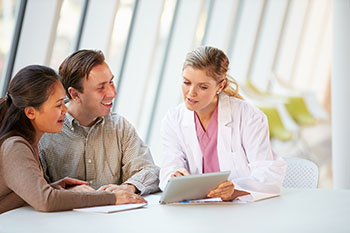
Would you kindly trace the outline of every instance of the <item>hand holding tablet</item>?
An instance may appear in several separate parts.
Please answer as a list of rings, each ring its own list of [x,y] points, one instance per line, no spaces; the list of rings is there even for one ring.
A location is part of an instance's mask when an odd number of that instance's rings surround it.
[[[179,169],[175,172],[172,174],[171,173],[171,178],[176,177],[183,176],[187,176],[191,174],[186,170],[188,169],[182,168],[180,169]]]
[[[210,198],[220,198],[224,201],[228,201],[232,200],[232,196],[235,190],[235,188],[233,182],[230,180],[226,180],[218,185],[217,187],[209,192],[207,196]]]
[[[179,176],[170,178],[163,192],[160,202],[162,204],[177,202],[185,200],[191,200],[196,199],[205,198],[210,191],[214,189],[221,183],[228,179],[230,171],[225,171],[221,172],[209,173],[193,175],[185,176]]]

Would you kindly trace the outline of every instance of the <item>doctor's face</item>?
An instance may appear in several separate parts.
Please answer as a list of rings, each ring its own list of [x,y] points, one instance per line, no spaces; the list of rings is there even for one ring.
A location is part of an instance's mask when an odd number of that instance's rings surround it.
[[[197,69],[187,66],[183,71],[183,80],[182,87],[183,95],[186,107],[190,110],[199,113],[209,113],[214,110],[217,104],[218,99],[217,94],[218,91],[221,90],[221,86],[211,77],[206,74],[205,70]]]

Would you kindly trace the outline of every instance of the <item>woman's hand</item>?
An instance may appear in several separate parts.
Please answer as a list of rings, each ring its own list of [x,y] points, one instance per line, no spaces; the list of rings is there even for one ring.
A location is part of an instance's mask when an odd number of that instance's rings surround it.
[[[218,185],[215,189],[210,190],[207,196],[211,198],[220,197],[223,201],[227,201],[232,200],[235,198],[233,194],[234,194],[234,185],[231,180],[226,180]]]
[[[89,185],[85,185],[85,184],[83,185],[77,185],[73,187],[68,188],[68,190],[80,192],[96,192],[96,190],[90,186]]]
[[[58,189],[66,189],[71,188],[77,186],[84,185],[88,185],[88,182],[72,178],[68,177],[63,178],[55,182],[50,184],[53,188]]]
[[[182,168],[180,169],[179,169],[170,176],[171,178],[174,177],[184,176],[188,176],[191,174],[186,170],[188,169]]]

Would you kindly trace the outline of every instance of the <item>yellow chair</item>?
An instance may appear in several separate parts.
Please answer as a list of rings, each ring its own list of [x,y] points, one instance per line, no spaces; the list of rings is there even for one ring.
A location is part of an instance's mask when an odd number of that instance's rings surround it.
[[[306,105],[304,98],[301,96],[284,96],[278,95],[268,92],[264,92],[258,89],[251,81],[247,80],[246,85],[251,91],[260,96],[270,98],[286,98],[287,100],[285,104],[285,106],[288,112],[294,121],[300,125],[312,125],[316,123],[316,119],[312,116]]]
[[[289,102],[285,104],[286,108],[290,115],[298,124],[303,125],[310,125],[315,124],[316,120],[315,119],[310,113],[305,103],[305,101],[303,97],[295,96],[291,97],[288,97]]]
[[[271,136],[269,137],[276,138],[283,141],[287,141],[292,139],[292,132],[288,131],[283,124],[278,111],[277,108],[273,107],[259,107],[260,110],[264,112],[267,117],[269,126],[270,135]]]

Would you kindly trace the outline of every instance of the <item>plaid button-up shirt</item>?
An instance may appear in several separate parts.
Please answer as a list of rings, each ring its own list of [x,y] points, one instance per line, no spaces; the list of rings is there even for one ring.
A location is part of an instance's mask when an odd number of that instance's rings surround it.
[[[158,190],[159,177],[159,169],[154,163],[150,151],[137,134],[134,128],[126,119],[115,113],[99,118],[95,124],[89,129],[85,127],[80,126],[79,122],[67,112],[62,131],[58,133],[45,133],[39,142],[40,158],[46,178],[49,182],[53,182],[67,176],[83,180],[88,181],[90,186],[96,189],[103,185],[110,184],[118,184],[127,183],[135,185],[142,194],[147,194]]]

